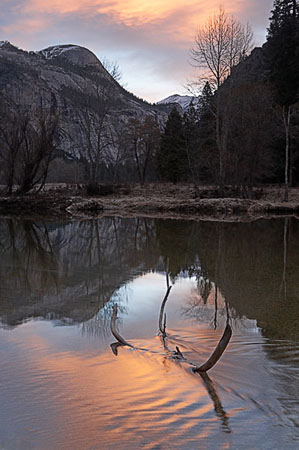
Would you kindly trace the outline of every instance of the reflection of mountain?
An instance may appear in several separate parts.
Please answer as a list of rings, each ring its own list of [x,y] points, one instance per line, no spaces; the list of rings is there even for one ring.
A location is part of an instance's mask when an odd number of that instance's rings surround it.
[[[295,220],[265,220],[249,223],[228,223],[106,218],[105,219],[57,224],[43,224],[9,220],[0,222],[0,316],[3,324],[13,326],[31,317],[55,318],[78,322],[86,321],[94,317],[119,287],[140,273],[157,267],[160,256],[169,261],[169,271],[173,279],[183,270],[198,277],[202,296],[208,296],[213,282],[238,316],[255,320],[265,336],[280,339],[299,338],[298,300],[299,280],[297,274],[299,263],[299,222]]]
[[[111,218],[98,221],[86,221],[61,224],[46,224],[9,220],[0,222],[0,251],[1,255],[0,270],[0,311],[1,321],[4,325],[13,326],[29,318],[35,317],[54,318],[71,322],[80,322],[88,320],[96,314],[110,298],[116,289],[139,273],[152,268],[158,260],[155,245],[153,222],[139,219],[127,220]]]

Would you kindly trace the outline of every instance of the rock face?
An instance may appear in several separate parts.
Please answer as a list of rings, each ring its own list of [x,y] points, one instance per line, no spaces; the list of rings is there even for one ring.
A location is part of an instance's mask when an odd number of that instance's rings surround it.
[[[256,83],[263,82],[267,81],[268,76],[267,69],[265,52],[266,44],[262,47],[255,47],[250,54],[250,55],[243,60],[236,66],[232,70],[232,76],[234,77],[234,81],[240,84],[245,82]]]
[[[40,107],[54,112],[58,111],[60,116],[61,130],[59,141],[59,149],[73,158],[79,157],[79,150],[85,143],[86,136],[82,132],[82,109],[88,105],[89,109],[88,114],[96,121],[95,117],[96,111],[99,107],[96,93],[103,86],[113,92],[113,106],[109,109],[108,122],[115,134],[132,117],[143,119],[147,116],[152,116],[162,125],[166,120],[170,108],[166,105],[151,105],[134,96],[117,83],[94,54],[88,49],[75,45],[62,45],[50,47],[37,52],[29,52],[21,50],[6,41],[0,41],[0,95],[8,101],[12,108],[21,106],[24,111],[38,111]]]

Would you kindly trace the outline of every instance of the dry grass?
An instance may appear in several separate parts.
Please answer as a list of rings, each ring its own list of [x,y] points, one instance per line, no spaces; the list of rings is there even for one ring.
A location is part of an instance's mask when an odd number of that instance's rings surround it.
[[[49,216],[53,215],[85,217],[104,215],[113,215],[130,216],[135,215],[157,217],[176,217],[205,218],[227,220],[246,220],[254,218],[281,215],[299,215],[299,188],[291,188],[289,194],[289,203],[283,202],[284,188],[277,186],[264,186],[258,192],[259,200],[254,200],[234,197],[228,198],[203,198],[215,191],[215,186],[204,186],[199,189],[199,195],[191,184],[150,183],[142,187],[136,184],[118,186],[112,195],[90,197],[85,194],[84,189],[74,185],[48,185],[45,191],[39,194],[31,194],[21,197],[14,196],[10,197],[0,196],[0,213],[5,214],[29,215],[36,214]]]

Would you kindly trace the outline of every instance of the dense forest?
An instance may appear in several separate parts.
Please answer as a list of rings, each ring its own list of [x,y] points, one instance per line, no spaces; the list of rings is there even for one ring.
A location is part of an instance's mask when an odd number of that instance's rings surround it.
[[[85,183],[93,190],[98,183],[138,182],[142,185],[147,181],[191,182],[196,187],[203,184],[213,184],[219,187],[220,194],[228,184],[232,186],[236,193],[250,197],[253,188],[264,183],[285,183],[285,200],[288,200],[288,187],[299,185],[299,121],[298,98],[299,74],[299,2],[295,0],[275,0],[271,14],[266,43],[260,48],[252,48],[253,35],[250,26],[244,26],[221,7],[198,31],[190,53],[193,64],[197,70],[197,80],[190,88],[196,91],[197,101],[184,112],[174,105],[167,120],[161,121],[150,112],[147,117],[130,117],[118,128],[112,123],[113,109],[117,107],[114,85],[107,82],[97,92],[97,101],[90,114],[88,94],[82,108],[82,132],[84,144],[75,156],[60,150],[60,141],[67,132],[61,125],[61,111],[55,105],[24,112],[19,106],[13,110],[5,95],[1,94],[0,121],[0,137],[1,183],[9,195],[16,191],[26,193],[36,186],[41,189],[46,181]],[[106,146],[110,152],[107,158]]]

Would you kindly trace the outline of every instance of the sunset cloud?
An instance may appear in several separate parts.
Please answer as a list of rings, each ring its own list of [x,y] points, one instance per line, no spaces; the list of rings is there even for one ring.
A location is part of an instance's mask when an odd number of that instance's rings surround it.
[[[36,50],[53,44],[73,43],[88,47],[100,57],[104,56],[119,62],[129,89],[138,95],[153,100],[181,91],[191,71],[188,61],[189,53],[198,25],[206,21],[219,7],[219,0],[136,0],[1,0],[2,12],[0,19],[0,39],[6,39],[22,48]],[[243,22],[251,23],[255,32],[255,42],[259,45],[263,42],[273,0],[222,0],[221,2],[227,11]]]

